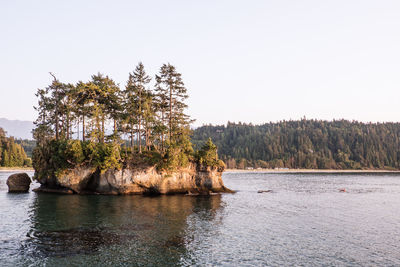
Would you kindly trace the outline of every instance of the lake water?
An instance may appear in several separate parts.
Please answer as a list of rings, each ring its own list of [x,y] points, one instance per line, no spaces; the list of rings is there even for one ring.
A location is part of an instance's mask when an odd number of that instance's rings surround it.
[[[25,194],[8,194],[5,182],[11,172],[0,172],[0,266],[194,266],[394,266],[400,266],[400,174],[308,174],[224,173],[223,178],[226,186],[239,192],[235,194],[196,197],[183,195],[150,197],[136,196],[91,196],[39,194],[32,192]],[[272,193],[256,193],[271,188]],[[347,192],[339,192],[344,187]]]

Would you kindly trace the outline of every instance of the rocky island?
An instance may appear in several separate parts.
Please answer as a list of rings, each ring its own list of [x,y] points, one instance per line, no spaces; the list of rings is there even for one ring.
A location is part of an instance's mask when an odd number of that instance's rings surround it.
[[[90,193],[101,194],[173,194],[177,193],[206,194],[232,191],[225,187],[222,180],[222,175],[225,165],[218,157],[217,148],[210,139],[198,150],[194,149],[190,140],[190,117],[184,113],[187,106],[184,101],[188,97],[181,76],[171,64],[164,64],[156,76],[153,89],[148,88],[151,78],[146,74],[143,64],[139,63],[135,70],[131,73],[123,91],[110,77],[101,74],[93,75],[90,81],[73,84],[62,83],[53,75],[53,81],[47,88],[37,90],[38,104],[36,108],[39,114],[33,134],[38,144],[33,153],[34,178],[42,185],[35,191],[84,194]]]
[[[115,169],[109,169],[103,172],[91,167],[81,167],[66,170],[57,176],[53,176],[38,178],[38,181],[43,185],[35,191],[44,192],[91,194],[89,193],[102,194],[175,194],[179,193],[188,194],[205,194],[225,192],[232,192],[224,186],[221,176],[222,170],[215,168],[198,169],[194,163],[187,167],[170,173],[157,171],[156,167],[151,167],[140,169],[128,168],[119,170]]]
[[[35,152],[34,162],[35,174],[34,178],[42,185],[36,191],[43,192],[88,194],[92,193],[99,194],[174,194],[178,193],[201,194],[228,192],[233,192],[225,187],[222,180],[222,173],[224,169],[224,163],[218,159],[215,145],[209,140],[202,149],[193,154],[193,158],[185,165],[171,168],[166,159],[162,159],[158,162],[151,164],[151,154],[143,153],[135,157],[141,162],[125,161],[121,158],[121,163],[114,166],[106,167],[106,161],[114,155],[105,155],[104,160],[87,162],[83,161],[78,162],[76,158],[64,158],[71,153],[72,148],[78,149],[84,146],[91,146],[90,142],[85,143],[75,140],[65,141],[64,150],[50,151],[48,155],[42,155],[43,151],[38,149]],[[59,142],[53,141],[48,145],[53,148],[58,147]],[[84,155],[83,159],[87,159],[90,155]]]

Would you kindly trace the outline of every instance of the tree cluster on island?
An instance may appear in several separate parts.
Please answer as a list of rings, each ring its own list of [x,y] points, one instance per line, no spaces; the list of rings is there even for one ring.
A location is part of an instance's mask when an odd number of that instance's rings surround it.
[[[282,168],[305,169],[379,169],[396,170],[400,169],[400,123],[364,123],[356,121],[338,120],[330,121],[301,119],[303,120],[272,122],[259,125],[240,123],[230,123],[217,126],[207,125],[197,128],[192,137],[192,141],[195,145],[203,143],[210,136],[218,147],[219,156],[225,163],[228,168],[244,169],[249,168]]]
[[[142,164],[149,164],[156,165],[159,169],[170,170],[186,166],[191,162],[200,162],[219,167],[223,166],[223,162],[218,160],[216,150],[212,156],[209,152],[210,148],[214,149],[210,143],[204,146],[202,150],[194,152],[190,139],[190,125],[192,121],[185,111],[187,107],[185,101],[188,97],[181,75],[172,64],[163,64],[151,85],[152,78],[147,74],[142,63],[139,63],[133,72],[129,74],[126,84],[122,89],[111,77],[99,73],[92,76],[90,80],[86,82],[80,81],[74,84],[60,82],[52,73],[53,81],[47,88],[37,90],[38,104],[36,108],[38,115],[33,133],[37,146],[33,152],[33,164],[36,171],[41,175],[49,175],[60,170],[86,164],[94,166],[104,170],[112,168],[121,168],[127,165],[138,166]],[[211,158],[205,160],[205,155]]]

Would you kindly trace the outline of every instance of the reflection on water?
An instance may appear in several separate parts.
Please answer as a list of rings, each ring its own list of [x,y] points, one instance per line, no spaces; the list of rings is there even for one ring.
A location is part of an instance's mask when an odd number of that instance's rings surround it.
[[[160,196],[154,197],[132,196],[91,196],[39,194],[31,192],[27,194],[7,194],[6,180],[10,173],[0,173],[0,266],[201,266],[400,266],[400,174],[281,174],[259,173],[227,173],[223,176],[226,187],[238,190],[238,193],[212,196]],[[272,190],[273,193],[258,194],[257,190]]]
[[[199,197],[181,196],[165,196],[153,197],[131,196],[89,196],[67,195],[37,194],[32,206],[31,228],[28,233],[27,238],[20,248],[20,254],[24,264],[49,264],[72,263],[90,265],[106,264],[111,265],[125,264],[130,265],[156,265],[160,264],[177,265],[184,258],[190,261],[186,252],[186,244],[191,241],[186,238],[187,218],[192,214],[199,214],[204,221],[212,220],[220,207],[221,195]],[[94,257],[97,262],[92,262]]]

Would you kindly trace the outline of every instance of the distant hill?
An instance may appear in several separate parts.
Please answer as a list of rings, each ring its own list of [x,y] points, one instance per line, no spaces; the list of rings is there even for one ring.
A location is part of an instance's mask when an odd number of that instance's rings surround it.
[[[7,136],[12,136],[16,138],[27,139],[33,139],[32,134],[31,132],[34,127],[34,125],[32,121],[31,121],[9,120],[4,118],[0,118],[0,128],[2,128],[7,132]]]
[[[400,123],[365,123],[343,120],[335,121],[301,120],[299,121],[285,121],[260,125],[228,123],[227,125],[213,126],[209,125],[200,127],[194,130],[192,141],[198,149],[210,137],[217,146],[220,158],[226,163],[228,168],[292,168],[327,169],[400,169]]]

